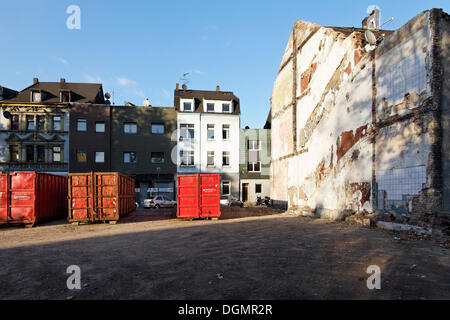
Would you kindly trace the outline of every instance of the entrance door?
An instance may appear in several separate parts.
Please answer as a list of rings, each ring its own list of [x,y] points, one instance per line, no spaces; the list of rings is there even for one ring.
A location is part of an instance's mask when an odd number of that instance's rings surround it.
[[[247,183],[243,183],[242,186],[242,201],[244,202],[248,202],[249,188],[249,184]]]

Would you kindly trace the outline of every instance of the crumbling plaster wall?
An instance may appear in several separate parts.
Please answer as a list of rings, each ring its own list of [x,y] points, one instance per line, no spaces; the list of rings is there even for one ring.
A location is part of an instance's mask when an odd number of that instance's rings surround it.
[[[422,210],[419,199],[424,190],[429,190],[434,160],[431,146],[435,143],[435,133],[432,128],[437,125],[435,117],[430,113],[432,73],[431,69],[432,35],[430,27],[430,11],[425,11],[384,40],[374,52],[364,51],[363,34],[358,30],[344,34],[338,29],[321,27],[314,24],[300,21],[296,23],[289,40],[272,95],[272,168],[271,197],[276,201],[285,201],[292,212],[307,213],[337,220],[349,212],[388,210],[412,213],[416,207]]]

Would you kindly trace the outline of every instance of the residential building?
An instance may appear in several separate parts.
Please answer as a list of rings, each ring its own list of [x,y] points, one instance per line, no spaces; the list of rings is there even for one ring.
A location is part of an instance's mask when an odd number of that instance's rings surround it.
[[[245,203],[255,204],[258,196],[263,199],[267,196],[270,196],[270,163],[271,141],[271,132],[267,129],[240,129],[240,190],[241,200]]]
[[[232,195],[239,198],[239,141],[240,119],[240,100],[231,92],[221,91],[218,85],[216,91],[188,90],[186,86],[180,89],[178,83],[174,93],[174,104],[177,111],[178,133],[177,174],[208,173],[217,173],[221,175],[221,192],[225,195]]]
[[[14,97],[18,94],[18,91],[13,90],[2,86],[0,86],[0,101],[4,100],[8,100]]]
[[[84,103],[104,103],[102,84],[74,83],[67,83],[64,78],[57,82],[41,82],[35,77],[32,85],[19,92],[16,96],[6,100],[0,101],[0,105],[3,111],[0,115],[0,171],[10,171],[33,170],[54,173],[66,174],[69,169],[69,103],[73,102]]]
[[[450,17],[439,8],[420,13],[396,31],[361,28],[324,27],[309,22],[297,21],[294,26],[274,86],[271,101],[271,132],[272,136],[271,195],[276,202],[288,205],[290,211],[334,219],[341,219],[351,213],[376,213],[395,212],[408,218],[411,223],[436,223],[450,217],[450,125],[449,63]],[[366,38],[377,39],[368,44]]]
[[[136,201],[141,202],[147,198],[157,195],[165,195],[172,199],[176,198],[175,182],[176,178],[176,140],[177,116],[175,108],[171,107],[127,106],[111,106],[111,170],[126,174],[134,178],[136,182]]]
[[[74,173],[95,171],[98,172],[111,172],[111,106],[107,104],[72,103],[70,106],[70,135],[69,171]]]

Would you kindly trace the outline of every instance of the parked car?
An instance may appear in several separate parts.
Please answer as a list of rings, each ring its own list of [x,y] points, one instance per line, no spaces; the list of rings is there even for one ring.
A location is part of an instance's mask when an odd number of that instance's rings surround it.
[[[236,206],[243,207],[243,202],[236,198],[231,196],[232,195],[222,195],[220,199],[220,205],[223,206]]]
[[[152,208],[171,207],[176,207],[178,201],[174,200],[170,200],[167,196],[155,196],[155,197],[143,200],[143,207],[146,208]]]

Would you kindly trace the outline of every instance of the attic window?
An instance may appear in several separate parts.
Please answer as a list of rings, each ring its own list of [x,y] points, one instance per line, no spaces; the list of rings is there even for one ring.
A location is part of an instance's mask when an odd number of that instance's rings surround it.
[[[42,100],[41,98],[42,94],[41,96],[41,91],[38,91],[36,90],[31,92],[31,102],[41,102]]]
[[[71,102],[71,92],[67,90],[61,90],[60,93],[60,102],[64,103],[68,103]]]

